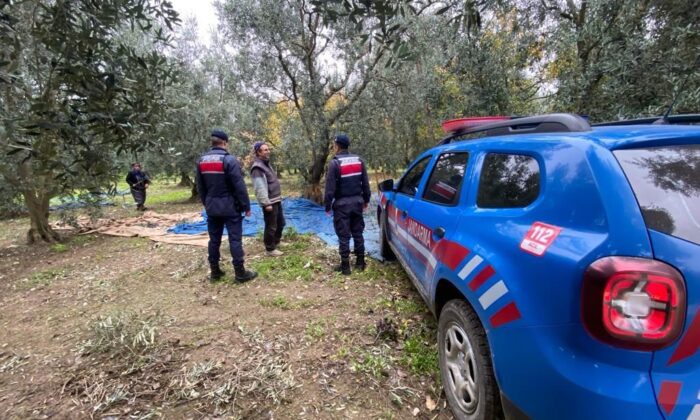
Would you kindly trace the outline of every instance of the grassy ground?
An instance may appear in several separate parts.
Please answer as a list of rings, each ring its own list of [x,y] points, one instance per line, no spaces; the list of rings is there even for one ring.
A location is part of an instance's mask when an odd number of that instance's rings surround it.
[[[207,280],[206,249],[156,243],[143,239],[86,235],[69,237],[62,245],[28,247],[22,243],[29,222],[23,218],[0,221],[0,371],[0,418],[292,418],[451,418],[440,389],[437,367],[435,322],[398,265],[370,261],[367,271],[343,278],[330,270],[338,255],[315,237],[288,232],[281,246],[286,255],[273,259],[265,256],[259,238],[245,238],[247,265],[260,273],[260,278],[240,286],[231,281],[230,263],[226,281],[211,285]],[[186,202],[190,190],[157,181],[149,191],[148,207],[162,213],[198,211],[201,206]],[[136,215],[129,195],[119,205],[104,208],[102,216],[118,218]],[[293,179],[285,179],[285,192],[293,191]]]

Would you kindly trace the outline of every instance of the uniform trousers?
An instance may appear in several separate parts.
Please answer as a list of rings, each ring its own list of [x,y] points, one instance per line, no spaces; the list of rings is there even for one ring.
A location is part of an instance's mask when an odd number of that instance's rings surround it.
[[[364,245],[363,231],[365,226],[364,222],[363,213],[364,202],[361,196],[354,197],[345,197],[335,200],[333,206],[333,216],[334,228],[339,240],[339,252],[342,259],[349,259],[350,251],[349,243],[352,236],[354,247],[354,253],[357,255],[364,255],[365,250]]]
[[[211,266],[219,264],[220,258],[220,247],[224,228],[226,228],[228,235],[230,251],[232,258],[232,262],[234,266],[243,265],[244,261],[244,253],[242,245],[242,215],[221,217],[211,216],[207,216],[207,225],[209,237],[208,250],[208,260]]]

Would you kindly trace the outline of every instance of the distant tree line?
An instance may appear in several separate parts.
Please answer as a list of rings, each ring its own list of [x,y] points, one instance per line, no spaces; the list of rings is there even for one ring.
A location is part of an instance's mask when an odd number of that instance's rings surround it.
[[[107,0],[96,7],[91,0],[67,1],[27,0],[0,4],[0,211],[24,205],[32,218],[31,240],[58,240],[48,227],[48,199],[66,194],[113,188],[130,160],[141,159],[153,174],[176,176],[190,186],[196,157],[207,147],[209,129],[218,126],[230,132],[232,153],[247,158],[253,142],[263,138],[272,144],[277,166],[301,174],[304,196],[318,200],[334,133],[348,132],[356,149],[374,169],[391,170],[401,168],[441,137],[440,121],[461,116],[520,115],[549,112],[576,112],[597,121],[663,114],[675,97],[675,113],[700,111],[700,8],[691,0],[422,0],[327,0],[224,0],[217,2],[218,24],[207,44],[198,39],[195,20],[180,20],[167,3],[156,0]]]

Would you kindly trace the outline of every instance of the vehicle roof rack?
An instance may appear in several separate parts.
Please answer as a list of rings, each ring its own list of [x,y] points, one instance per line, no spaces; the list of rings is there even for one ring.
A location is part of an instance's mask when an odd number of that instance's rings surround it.
[[[656,124],[700,124],[700,114],[683,114],[666,117],[662,116],[635,119],[598,123],[592,125],[593,127],[612,126],[622,126],[635,125]]]
[[[520,134],[567,132],[581,132],[590,131],[591,127],[585,119],[578,115],[563,113],[558,113],[524,117],[518,117],[511,119],[482,125],[453,132],[439,143],[441,145],[447,144],[465,135],[476,134],[473,138],[479,138],[489,136],[494,136]]]

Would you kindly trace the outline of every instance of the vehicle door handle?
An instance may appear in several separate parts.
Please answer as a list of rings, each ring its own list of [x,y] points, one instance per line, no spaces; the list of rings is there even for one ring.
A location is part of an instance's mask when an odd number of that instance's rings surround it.
[[[407,211],[405,210],[403,210],[401,214],[402,216],[402,218],[406,218],[408,215]]]
[[[444,228],[442,227],[438,227],[434,230],[434,234],[439,238],[442,239],[445,235],[446,232]]]

